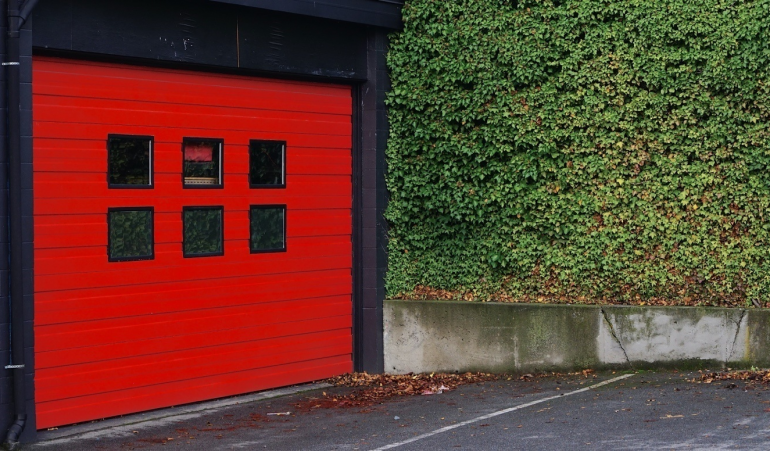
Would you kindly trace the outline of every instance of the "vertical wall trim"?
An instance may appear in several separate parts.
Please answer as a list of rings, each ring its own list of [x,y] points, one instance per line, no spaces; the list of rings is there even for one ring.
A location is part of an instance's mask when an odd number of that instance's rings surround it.
[[[36,439],[34,392],[34,359],[33,326],[34,305],[33,254],[32,149],[32,36],[30,19],[21,27],[17,43],[7,43],[11,39],[6,26],[3,30],[4,41],[3,50],[8,46],[13,47],[15,55],[5,54],[2,62],[18,62],[18,77],[10,81],[8,71],[3,69],[4,85],[11,84],[4,93],[2,129],[3,156],[2,195],[4,221],[3,252],[2,290],[7,303],[9,290],[7,279],[12,267],[15,273],[11,288],[15,297],[10,301],[14,324],[18,321],[22,326],[13,330],[14,364],[23,363],[23,368],[11,370],[23,383],[16,388],[23,388],[23,392],[10,393],[7,382],[11,373],[5,368],[0,382],[1,418],[5,430],[9,430],[8,445],[14,446],[16,438],[23,443]],[[2,349],[2,369],[9,361],[10,347],[7,339]],[[19,16],[20,23],[38,1],[28,0]],[[8,103],[19,108],[18,122],[14,123],[9,117]],[[7,23],[8,1],[2,1],[3,23]],[[2,333],[7,336],[9,324],[7,313],[3,318]],[[10,430],[8,426],[17,412],[19,421]],[[11,158],[11,146],[17,146],[18,157]],[[11,175],[12,171],[15,200],[11,200]],[[11,127],[16,131],[16,135],[11,134]],[[12,252],[10,262],[8,252]],[[13,300],[21,301],[17,305]],[[22,349],[15,349],[22,344]]]
[[[10,317],[9,280],[9,242],[8,191],[8,158],[6,112],[6,73],[5,69],[0,69],[0,99],[0,154],[0,216],[0,278],[0,301],[3,305],[0,309],[0,343],[2,347],[0,351],[0,374],[0,429],[4,434],[13,422],[14,414],[12,402],[11,371],[3,368],[9,362],[10,344],[10,336],[9,321]],[[7,61],[6,49],[7,29],[7,0],[0,0],[0,61]]]
[[[23,443],[35,441],[37,436],[34,376],[35,372],[34,335],[34,228],[33,191],[33,148],[32,61],[32,27],[33,17],[29,17],[21,30],[20,38],[21,88],[21,165],[20,172],[23,196],[22,209],[22,255],[23,263],[22,276],[24,308],[25,357],[25,391],[27,419],[25,428],[19,440]]]
[[[362,237],[361,218],[362,211],[361,198],[361,179],[362,175],[361,156],[362,141],[361,118],[362,109],[361,104],[361,85],[353,85],[352,90],[353,113],[352,120],[353,143],[352,148],[352,220],[353,232],[351,237],[353,254],[352,259],[352,275],[353,285],[352,290],[353,312],[353,355],[354,371],[363,371],[363,327],[362,270]]]
[[[383,216],[387,201],[387,192],[385,184],[385,157],[388,129],[385,99],[389,84],[386,66],[387,36],[385,29],[369,28],[367,35],[367,81],[361,85],[359,102],[361,143],[360,148],[360,187],[356,189],[360,196],[359,242],[361,279],[360,284],[360,305],[357,309],[356,326],[356,369],[379,374],[384,371],[383,346],[383,303],[385,295],[384,282],[387,265],[387,226]]]

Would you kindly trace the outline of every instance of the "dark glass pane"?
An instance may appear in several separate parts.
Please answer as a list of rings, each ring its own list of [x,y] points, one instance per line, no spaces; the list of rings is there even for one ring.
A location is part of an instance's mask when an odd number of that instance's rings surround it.
[[[108,138],[109,167],[108,169],[109,185],[151,185],[151,139],[146,137],[123,137],[113,136]]]
[[[148,258],[153,256],[153,235],[152,231],[153,221],[153,213],[149,210],[119,210],[108,212],[109,244],[109,258],[116,259]]]
[[[263,141],[251,141],[250,146],[250,185],[284,185],[284,155],[285,143],[281,142]]]
[[[221,152],[222,142],[215,140],[207,140],[185,139],[183,142],[184,165],[183,169],[185,185],[221,185],[221,172],[220,168],[221,160]]]
[[[222,208],[208,208],[206,209],[190,209],[184,210],[183,216],[184,240],[184,255],[219,254],[223,252]]]
[[[280,250],[285,249],[285,207],[281,206],[279,207],[251,207],[251,251]]]

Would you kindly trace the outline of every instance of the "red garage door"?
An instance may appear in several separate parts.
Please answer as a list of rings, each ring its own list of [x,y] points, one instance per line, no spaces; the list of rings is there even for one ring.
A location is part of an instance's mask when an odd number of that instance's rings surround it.
[[[352,104],[350,87],[198,73],[46,58],[34,59],[34,92],[35,330],[37,427],[42,428],[197,401],[323,378],[352,370],[351,123]]]

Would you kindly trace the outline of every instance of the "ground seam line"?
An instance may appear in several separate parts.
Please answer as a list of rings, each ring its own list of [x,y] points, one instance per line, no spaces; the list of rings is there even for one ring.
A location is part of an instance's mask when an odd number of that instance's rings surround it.
[[[299,394],[334,386],[331,384],[321,382],[315,383],[303,384],[224,398],[210,400],[181,406],[162,408],[155,411],[141,412],[94,422],[94,428],[82,428],[77,425],[65,426],[65,428],[76,429],[70,432],[64,429],[65,434],[45,439],[46,431],[39,431],[45,436],[34,444],[38,446],[47,446],[70,442],[86,438],[94,438],[99,439],[104,434],[119,433],[124,430],[128,430],[151,427],[157,422],[192,415],[203,415],[219,411],[227,408]],[[79,426],[89,426],[88,422]],[[117,424],[109,424],[113,422]]]
[[[411,443],[454,429],[508,413],[538,404],[552,400],[581,393],[606,385],[628,378],[635,374],[631,373],[616,377],[593,385],[569,392],[533,401],[498,411],[435,430],[403,441],[394,443],[377,448],[371,451],[382,451],[395,448],[401,446]]]

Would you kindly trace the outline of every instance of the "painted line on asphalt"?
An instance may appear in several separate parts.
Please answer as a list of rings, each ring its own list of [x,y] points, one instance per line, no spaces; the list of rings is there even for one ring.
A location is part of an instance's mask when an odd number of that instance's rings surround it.
[[[394,443],[377,448],[371,451],[382,451],[395,448],[427,438],[445,432],[491,418],[535,405],[557,399],[578,394],[631,377],[633,373],[616,377],[593,385],[565,393],[529,402],[481,416],[445,427],[402,441]]]

